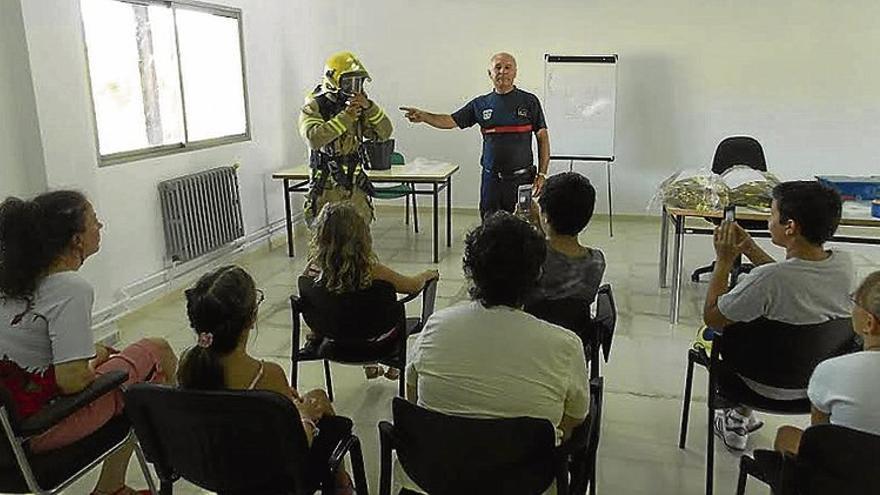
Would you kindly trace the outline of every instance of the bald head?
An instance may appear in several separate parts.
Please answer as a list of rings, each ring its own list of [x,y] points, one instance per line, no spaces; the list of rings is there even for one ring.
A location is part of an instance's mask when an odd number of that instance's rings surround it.
[[[509,53],[505,52],[501,52],[494,54],[490,57],[489,64],[490,68],[494,66],[497,61],[509,61],[516,68],[516,60],[514,56]]]
[[[517,73],[517,67],[515,58],[511,54],[504,52],[500,52],[493,55],[490,59],[488,74],[493,83],[496,92],[502,94],[508,93],[514,89],[514,83]]]

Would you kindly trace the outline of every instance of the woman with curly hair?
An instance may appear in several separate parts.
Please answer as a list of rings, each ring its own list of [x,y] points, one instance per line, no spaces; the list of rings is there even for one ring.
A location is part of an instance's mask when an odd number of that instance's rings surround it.
[[[100,375],[117,370],[125,371],[129,377],[126,385],[139,382],[173,383],[177,360],[167,342],[157,338],[145,338],[119,351],[94,343],[91,319],[94,291],[91,285],[76,273],[87,259],[99,250],[102,225],[89,201],[78,191],[53,191],[27,201],[12,197],[0,204],[0,381],[11,396],[20,418],[26,418],[40,411],[46,404],[60,396],[76,394],[88,387]],[[91,435],[123,411],[123,393],[118,388],[79,410],[46,432],[30,439],[29,448],[36,453],[62,448]],[[137,492],[124,485],[126,469],[132,450],[129,445],[106,459],[93,494],[129,495]]]
[[[327,203],[317,217],[310,242],[309,258],[305,274],[314,278],[316,282],[332,293],[341,294],[365,289],[377,280],[389,282],[398,293],[409,294],[418,293],[428,281],[439,277],[438,270],[426,270],[414,276],[406,276],[380,263],[373,250],[371,233],[367,224],[350,202]],[[365,374],[369,380],[383,374],[388,378],[396,381],[400,371],[390,367],[386,372],[377,364],[364,365]],[[321,339],[320,335],[312,333],[307,336],[307,347],[317,345]]]

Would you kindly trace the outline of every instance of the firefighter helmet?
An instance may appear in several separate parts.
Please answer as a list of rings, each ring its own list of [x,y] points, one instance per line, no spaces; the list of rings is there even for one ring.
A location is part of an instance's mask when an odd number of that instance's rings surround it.
[[[360,92],[355,90],[359,90],[362,86],[364,80],[371,80],[369,75],[365,68],[358,58],[351,52],[344,51],[335,53],[328,58],[325,64],[323,79],[323,86],[325,91],[332,92],[342,91],[347,93]]]

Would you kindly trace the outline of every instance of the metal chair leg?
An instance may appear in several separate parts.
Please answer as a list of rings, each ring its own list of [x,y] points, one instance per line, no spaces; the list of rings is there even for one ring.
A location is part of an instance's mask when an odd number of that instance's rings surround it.
[[[324,365],[325,383],[327,390],[328,398],[332,403],[334,399],[332,383],[332,379],[329,360],[323,360]]]
[[[410,199],[409,195],[405,195],[405,224],[408,225],[410,224]]]
[[[708,399],[709,404],[707,410],[708,414],[707,423],[708,424],[707,435],[706,466],[706,495],[712,495],[714,484],[714,410],[712,404],[712,398]]]
[[[680,430],[679,449],[685,449],[686,441],[688,431],[689,413],[691,403],[694,365],[694,360],[690,352],[688,352],[688,360],[686,376],[686,380],[683,400]]]
[[[140,468],[141,469],[149,489],[152,495],[156,495],[159,493],[148,464],[144,454],[136,437],[134,437],[133,446]]]
[[[741,458],[737,487],[736,491],[736,495],[744,495],[745,491],[748,474],[745,463],[745,457]]]
[[[355,437],[350,450],[351,462],[353,473],[356,493],[358,494],[369,495],[369,490],[365,472],[363,456],[359,440]]]

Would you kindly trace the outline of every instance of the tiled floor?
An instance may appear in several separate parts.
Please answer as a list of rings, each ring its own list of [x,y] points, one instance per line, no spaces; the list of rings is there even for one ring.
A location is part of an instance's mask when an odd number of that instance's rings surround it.
[[[706,285],[685,282],[680,323],[672,326],[667,319],[669,289],[659,289],[657,272],[659,221],[648,217],[615,217],[615,238],[607,237],[607,218],[597,217],[582,240],[605,251],[608,262],[606,281],[612,282],[620,315],[611,361],[603,370],[606,377],[606,400],[599,465],[599,492],[607,494],[700,494],[703,489],[705,430],[705,372],[696,370],[695,393],[688,449],[677,449],[678,429],[686,351],[699,324],[698,316]],[[303,270],[303,256],[289,259],[281,239],[271,247],[237,260],[253,275],[266,294],[257,331],[252,335],[251,350],[257,356],[274,361],[288,369],[291,349],[288,297],[295,289],[296,276]],[[378,446],[377,421],[390,418],[390,405],[397,384],[383,379],[366,382],[359,367],[333,366],[337,411],[353,419],[365,453],[368,475],[373,493],[378,483]],[[423,233],[415,234],[405,228],[400,210],[382,210],[373,228],[374,244],[380,259],[400,271],[411,273],[430,267],[431,242],[429,217],[422,216]],[[129,342],[146,335],[165,336],[179,352],[192,344],[194,339],[186,324],[183,300],[179,292],[170,295],[119,322],[121,338]],[[475,214],[454,213],[453,248],[440,247],[438,309],[467,299],[466,284],[461,265],[464,232],[479,221]],[[725,495],[734,493],[738,458],[719,446],[716,458],[716,494]],[[712,249],[709,238],[688,237],[685,261],[686,273],[711,260]],[[784,423],[806,424],[806,417],[766,417],[767,425],[753,436],[749,447],[770,447],[777,426]],[[880,264],[880,249],[844,246],[854,253],[861,277]],[[302,365],[299,388],[304,390],[324,386],[319,364]],[[88,493],[95,475],[69,489],[67,493]],[[131,485],[143,487],[144,481],[133,463],[129,470]],[[181,481],[175,487],[182,495],[204,492]],[[297,233],[297,253],[306,252],[304,230]],[[766,492],[766,488],[751,484],[749,493]],[[408,307],[409,314],[418,314],[418,303]]]

